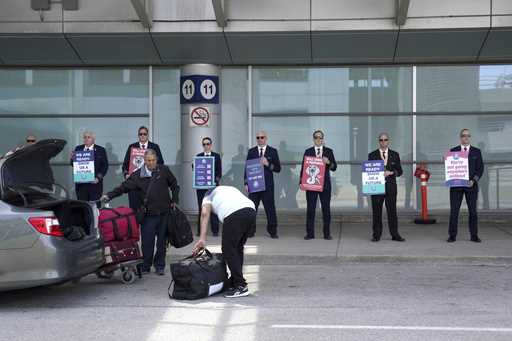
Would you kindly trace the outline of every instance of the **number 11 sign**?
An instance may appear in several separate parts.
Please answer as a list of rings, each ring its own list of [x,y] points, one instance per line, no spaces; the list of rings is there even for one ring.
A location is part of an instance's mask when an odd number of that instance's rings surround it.
[[[182,76],[180,80],[180,86],[181,90],[180,103],[185,104],[202,103],[215,104],[219,104],[219,80],[218,76],[208,75],[189,75],[187,76]]]

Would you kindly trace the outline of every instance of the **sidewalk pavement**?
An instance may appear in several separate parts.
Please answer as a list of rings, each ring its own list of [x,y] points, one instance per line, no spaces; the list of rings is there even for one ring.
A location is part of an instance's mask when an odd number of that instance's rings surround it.
[[[479,235],[483,242],[479,243],[470,242],[468,229],[466,224],[459,225],[459,234],[456,243],[447,243],[447,223],[429,225],[401,224],[398,229],[407,242],[392,242],[385,223],[381,241],[376,243],[370,241],[371,235],[371,225],[367,223],[336,223],[331,226],[333,240],[328,241],[322,238],[321,224],[317,224],[316,239],[307,241],[303,239],[305,232],[304,226],[280,224],[279,229],[279,239],[270,239],[266,233],[264,224],[258,224],[256,236],[248,240],[245,247],[245,264],[273,264],[286,265],[309,264],[366,263],[399,263],[465,265],[512,265],[512,227],[499,224],[480,224]],[[181,249],[170,248],[169,252],[170,260],[175,261],[191,254],[193,244]],[[221,252],[221,238],[208,236],[207,246],[210,251]]]

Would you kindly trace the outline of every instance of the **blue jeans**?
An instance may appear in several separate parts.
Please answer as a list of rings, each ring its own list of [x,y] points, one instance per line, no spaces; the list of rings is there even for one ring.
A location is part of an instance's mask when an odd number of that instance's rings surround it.
[[[166,228],[165,215],[151,215],[145,217],[144,221],[141,228],[143,263],[143,270],[150,271],[152,264],[157,269],[165,269],[166,245]],[[155,243],[155,237],[156,239],[156,255],[154,251]]]

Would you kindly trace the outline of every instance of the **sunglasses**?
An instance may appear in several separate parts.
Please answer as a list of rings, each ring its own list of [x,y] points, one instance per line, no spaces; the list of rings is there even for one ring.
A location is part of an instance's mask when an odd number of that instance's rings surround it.
[[[140,133],[137,135],[142,136],[146,136],[149,134],[147,133]]]
[[[384,142],[388,141],[388,139],[379,139],[380,142]]]
[[[466,137],[470,138],[472,136],[469,134],[464,134],[460,136],[462,137]]]
[[[260,139],[264,139],[267,137],[265,136],[258,136],[255,138]]]
[[[321,136],[314,136],[314,139],[323,139],[323,137]]]
[[[212,144],[210,143],[204,143],[201,145],[206,146],[208,146]]]
[[[29,143],[33,143],[37,141],[34,139],[27,139],[26,142]]]

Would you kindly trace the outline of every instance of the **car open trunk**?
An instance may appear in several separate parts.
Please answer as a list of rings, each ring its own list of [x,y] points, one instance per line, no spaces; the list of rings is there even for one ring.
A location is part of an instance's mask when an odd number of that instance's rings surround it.
[[[0,191],[2,200],[13,206],[49,211],[53,211],[55,216],[58,220],[60,228],[67,239],[74,240],[79,240],[91,233],[95,218],[93,209],[88,202],[67,199],[67,192],[64,198],[56,196],[56,186],[50,164],[50,160],[62,151],[66,143],[64,140],[50,139],[40,141],[35,144],[21,148],[0,161],[1,184]]]
[[[53,211],[65,236],[67,236],[72,233],[71,229],[78,227],[81,227],[86,235],[90,235],[92,228],[94,225],[94,213],[91,205],[83,201],[71,200],[62,200],[60,201],[43,203],[31,206],[30,208],[36,208],[47,211]]]

